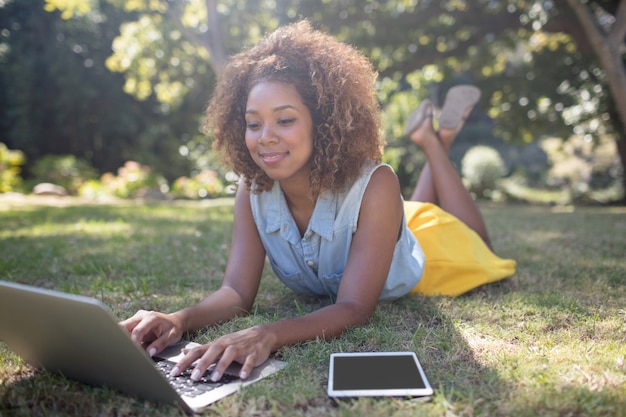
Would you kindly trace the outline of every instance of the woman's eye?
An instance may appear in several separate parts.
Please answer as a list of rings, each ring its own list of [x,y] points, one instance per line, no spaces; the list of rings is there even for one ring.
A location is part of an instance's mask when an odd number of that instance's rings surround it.
[[[293,118],[290,118],[286,119],[280,119],[278,122],[279,125],[288,125],[294,122],[296,120]]]
[[[260,127],[260,123],[256,122],[248,122],[247,124],[247,128],[251,130],[255,130],[259,128]]]

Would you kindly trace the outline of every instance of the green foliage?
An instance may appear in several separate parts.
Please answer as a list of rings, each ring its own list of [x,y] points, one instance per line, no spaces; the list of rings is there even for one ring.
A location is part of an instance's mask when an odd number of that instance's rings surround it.
[[[126,198],[137,197],[142,192],[157,190],[158,191],[167,191],[167,183],[163,177],[153,172],[151,168],[140,164],[134,161],[127,161],[124,165],[118,169],[118,174],[106,173],[101,177],[100,181],[104,188],[112,193],[115,197]],[[87,194],[87,190],[83,190],[82,195]]]
[[[463,182],[470,192],[481,198],[495,198],[494,192],[498,189],[498,183],[506,172],[504,162],[496,149],[486,146],[477,146],[470,149],[465,155],[462,160],[462,172]]]
[[[548,138],[540,142],[542,147],[548,155],[551,165],[546,177],[546,185],[553,189],[559,189],[566,192],[571,202],[577,201],[588,202],[598,200],[594,196],[601,190],[614,189],[614,193],[623,195],[624,189],[620,189],[623,182],[623,170],[616,154],[614,141],[602,137],[598,143],[578,137],[573,137],[566,141],[559,138]]]
[[[133,161],[127,161],[124,166],[118,169],[117,175],[106,173],[98,180],[85,181],[80,187],[78,192],[81,196],[93,200],[107,200],[111,198],[132,198],[143,197],[165,199],[175,198],[180,199],[196,199],[213,198],[230,194],[230,188],[225,186],[217,172],[210,170],[203,170],[191,177],[181,176],[172,183],[171,190],[166,179],[157,173],[149,167]]]
[[[91,179],[82,184],[78,191],[78,195],[87,199],[97,201],[108,200],[114,197],[113,190],[108,189],[101,181],[96,179]]]
[[[0,142],[0,193],[15,191],[21,185],[20,168],[25,162],[25,157],[22,151],[16,150],[10,150],[4,143]]]
[[[30,162],[49,154],[70,154],[90,162],[100,173],[113,170],[129,159],[142,162],[171,181],[194,170],[211,169],[225,176],[199,132],[202,111],[215,81],[217,50],[234,53],[256,42],[265,33],[280,25],[303,18],[311,20],[314,25],[360,48],[372,61],[380,74],[381,103],[386,110],[384,129],[390,145],[388,158],[397,169],[404,189],[410,187],[415,171],[424,163],[418,151],[397,141],[406,114],[423,98],[439,99],[450,84],[463,78],[479,86],[484,94],[477,113],[490,116],[489,134],[513,142],[528,144],[547,135],[569,138],[571,133],[597,141],[605,134],[617,139],[623,132],[615,116],[615,104],[609,94],[606,72],[594,55],[584,32],[566,2],[540,2],[524,0],[431,1],[289,0],[222,0],[215,2],[172,0],[24,0],[1,3],[0,74],[0,131],[6,134],[9,146],[23,150]],[[585,5],[609,22],[615,15],[617,2],[591,1]],[[467,147],[459,144],[452,156],[457,164]],[[209,20],[212,3],[217,23]],[[25,178],[30,174],[30,166],[24,166]]]
[[[32,173],[36,182],[49,182],[64,187],[71,195],[76,195],[80,187],[87,181],[96,178],[97,174],[95,170],[88,162],[79,159],[72,155],[48,155],[35,162],[32,168]]]
[[[207,170],[203,170],[191,178],[187,177],[180,177],[173,182],[171,189],[171,193],[175,198],[198,199],[213,197],[216,197],[224,193],[224,186],[222,182],[215,171]]]
[[[74,16],[84,16],[89,14],[93,10],[95,3],[91,0],[74,0],[70,1],[58,0],[45,0],[45,4],[44,9],[49,12],[52,12],[57,10],[61,11],[61,18],[68,20]]]
[[[0,3],[0,26],[2,33],[0,40],[0,130],[8,146],[22,150],[29,161],[36,161],[47,155],[72,155],[91,164],[100,173],[111,172],[128,160],[135,160],[150,166],[171,180],[191,171],[191,163],[177,152],[198,128],[198,115],[207,99],[211,77],[203,76],[196,80],[195,89],[181,100],[180,112],[174,113],[151,97],[141,102],[123,91],[124,77],[107,69],[105,62],[111,53],[111,45],[123,22],[134,19],[135,14],[114,7],[107,2],[74,2],[75,6],[89,4],[91,8],[77,17],[62,19],[59,11],[45,12],[43,0],[21,0]],[[22,174],[27,181],[33,174],[31,164],[25,164]]]
[[[623,169],[616,154],[615,141],[603,136],[597,143],[578,137],[573,137],[568,140],[554,137],[544,139],[523,149],[513,165],[513,174],[500,183],[508,199],[533,203],[567,204],[582,203],[600,203],[604,204],[622,200],[625,194],[623,184]]]

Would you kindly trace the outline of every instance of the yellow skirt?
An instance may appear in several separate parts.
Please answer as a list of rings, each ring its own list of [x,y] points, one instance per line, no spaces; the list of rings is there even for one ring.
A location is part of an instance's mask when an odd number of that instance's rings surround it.
[[[510,259],[503,259],[494,254],[483,241],[478,234],[454,216],[444,211],[434,204],[411,201],[405,201],[404,208],[408,226],[418,240],[425,254],[425,267],[422,278],[411,292],[432,296],[440,295],[456,297],[481,285],[498,281],[515,274],[516,262]]]

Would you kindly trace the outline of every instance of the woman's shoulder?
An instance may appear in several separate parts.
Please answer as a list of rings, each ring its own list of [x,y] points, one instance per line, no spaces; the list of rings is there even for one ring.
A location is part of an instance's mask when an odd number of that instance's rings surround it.
[[[396,199],[401,200],[401,190],[398,177],[390,165],[382,163],[373,167],[363,191],[363,200],[371,199],[382,200],[387,203],[394,203]]]
[[[336,194],[340,205],[346,205],[354,207],[361,207],[365,199],[371,198],[382,199],[388,199],[390,203],[396,198],[401,199],[399,183],[397,176],[391,167],[388,164],[369,161],[362,167],[361,174],[344,192]]]
[[[376,166],[372,172],[371,177],[368,183],[368,186],[393,185],[399,185],[399,180],[395,172],[391,166],[387,164],[381,163]]]
[[[363,194],[373,181],[377,184],[379,183],[388,184],[392,184],[398,181],[396,174],[392,167],[385,163],[379,163],[369,160],[364,163],[361,169],[361,172],[359,176],[351,186],[350,191],[360,193],[358,194]]]

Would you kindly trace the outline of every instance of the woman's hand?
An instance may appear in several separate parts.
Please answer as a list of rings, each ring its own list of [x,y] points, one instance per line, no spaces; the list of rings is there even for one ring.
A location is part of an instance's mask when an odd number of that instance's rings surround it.
[[[183,331],[181,321],[173,314],[166,314],[153,311],[139,310],[137,313],[128,319],[120,322],[120,325],[130,332],[132,339],[145,348],[145,349],[151,357],[165,348],[181,339]]]
[[[274,337],[264,326],[256,326],[251,328],[243,330],[223,336],[212,342],[192,349],[186,350],[184,358],[180,360],[176,367],[172,370],[171,375],[176,376],[189,367],[193,362],[197,360],[196,364],[191,376],[191,380],[199,380],[205,373],[210,365],[217,363],[210,376],[211,380],[216,381],[220,379],[227,368],[233,361],[242,364],[239,378],[246,379],[255,367],[262,364],[269,356],[273,349]]]

